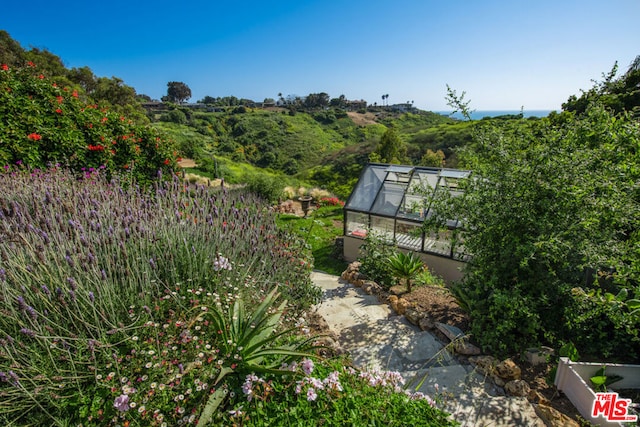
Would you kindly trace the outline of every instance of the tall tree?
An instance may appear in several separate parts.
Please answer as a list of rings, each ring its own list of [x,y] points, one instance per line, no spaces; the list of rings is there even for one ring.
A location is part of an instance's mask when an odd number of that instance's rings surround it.
[[[400,138],[394,128],[390,127],[384,133],[376,150],[376,154],[378,154],[382,162],[389,163],[400,163],[405,159],[406,153],[406,146]]]
[[[191,98],[191,90],[185,83],[181,82],[172,81],[167,83],[167,100],[171,102],[181,103]]]

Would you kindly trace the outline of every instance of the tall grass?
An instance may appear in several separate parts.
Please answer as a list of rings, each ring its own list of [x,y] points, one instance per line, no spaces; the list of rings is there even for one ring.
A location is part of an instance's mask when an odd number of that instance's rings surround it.
[[[176,180],[163,182],[150,191],[133,186],[125,189],[116,182],[107,182],[97,171],[78,177],[57,168],[45,171],[9,171],[0,175],[0,399],[0,421],[27,424],[31,420],[58,420],[73,404],[87,411],[102,389],[106,394],[118,392],[119,388],[103,388],[102,373],[123,366],[135,358],[138,337],[144,337],[146,345],[160,353],[163,344],[192,345],[189,350],[202,353],[203,348],[184,339],[183,324],[188,321],[187,313],[206,295],[217,304],[228,304],[240,296],[248,304],[260,301],[275,285],[289,302],[288,313],[294,318],[319,299],[320,293],[310,282],[311,265],[301,241],[291,238],[277,229],[271,214],[252,197],[245,194],[187,186]],[[157,325],[164,323],[177,334],[165,340]],[[156,375],[166,375],[173,371],[164,369]]]

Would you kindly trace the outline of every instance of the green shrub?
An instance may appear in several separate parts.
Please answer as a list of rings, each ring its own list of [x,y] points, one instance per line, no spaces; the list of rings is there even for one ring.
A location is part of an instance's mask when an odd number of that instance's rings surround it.
[[[270,203],[277,202],[282,196],[283,189],[281,181],[276,177],[265,174],[256,174],[249,177],[247,184],[247,190],[255,194]]]
[[[187,124],[188,121],[186,116],[184,112],[178,109],[174,109],[164,114],[161,118],[162,121],[170,122],[178,124]]]
[[[359,258],[361,265],[359,271],[371,280],[375,281],[384,288],[388,289],[395,284],[395,278],[393,270],[388,260],[395,252],[395,245],[370,232],[365,242],[360,249],[361,254]]]

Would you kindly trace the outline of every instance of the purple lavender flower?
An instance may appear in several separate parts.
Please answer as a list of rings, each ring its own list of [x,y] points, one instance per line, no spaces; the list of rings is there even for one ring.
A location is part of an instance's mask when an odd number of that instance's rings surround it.
[[[93,292],[89,291],[88,295],[89,299],[91,302],[92,304],[95,300],[95,297]]]
[[[74,292],[77,288],[77,284],[74,278],[73,277],[69,277],[68,276],[67,281]]]
[[[107,279],[107,275],[104,269],[102,269],[101,272],[101,277],[104,281],[105,280]]]
[[[20,331],[23,334],[33,338],[34,336],[35,338],[35,333],[33,330],[26,328],[21,328]]]
[[[74,267],[74,262],[73,260],[69,255],[68,253],[66,256],[65,254],[65,259],[71,267]]]
[[[115,398],[114,405],[114,406],[118,411],[125,412],[129,410],[130,409],[129,402],[129,396],[125,394],[123,394]]]
[[[149,263],[151,267],[151,268],[155,269],[156,267],[156,266],[155,262],[153,258],[150,258]]]
[[[18,308],[20,311],[25,311],[27,308],[27,306],[22,296],[18,296],[17,298],[17,302]]]
[[[27,306],[26,310],[27,312],[33,320],[37,320],[38,314],[36,310],[31,306]]]
[[[0,382],[8,382],[9,380],[7,376],[4,372],[0,372]]]
[[[6,271],[4,269],[0,268],[0,281],[6,281]]]
[[[19,383],[19,377],[11,369],[10,371],[9,369],[8,374],[12,381],[11,381],[16,387]]]

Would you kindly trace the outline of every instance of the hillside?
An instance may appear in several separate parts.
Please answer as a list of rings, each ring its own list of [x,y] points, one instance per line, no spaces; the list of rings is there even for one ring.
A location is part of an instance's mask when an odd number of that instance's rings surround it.
[[[155,126],[176,141],[182,156],[196,159],[203,173],[220,175],[220,170],[211,162],[223,159],[269,170],[329,188],[343,196],[348,195],[348,189],[340,187],[358,177],[361,169],[387,129],[393,127],[407,148],[407,156],[404,162],[419,164],[427,150],[442,150],[448,158],[452,155],[452,149],[467,140],[468,125],[434,113],[416,110],[412,113],[399,113],[380,109],[371,109],[365,112],[349,112],[339,109],[328,109],[317,111],[296,111],[281,109],[264,109],[236,107],[214,112],[194,111],[184,106],[172,106],[173,110],[160,114],[150,114]]]

